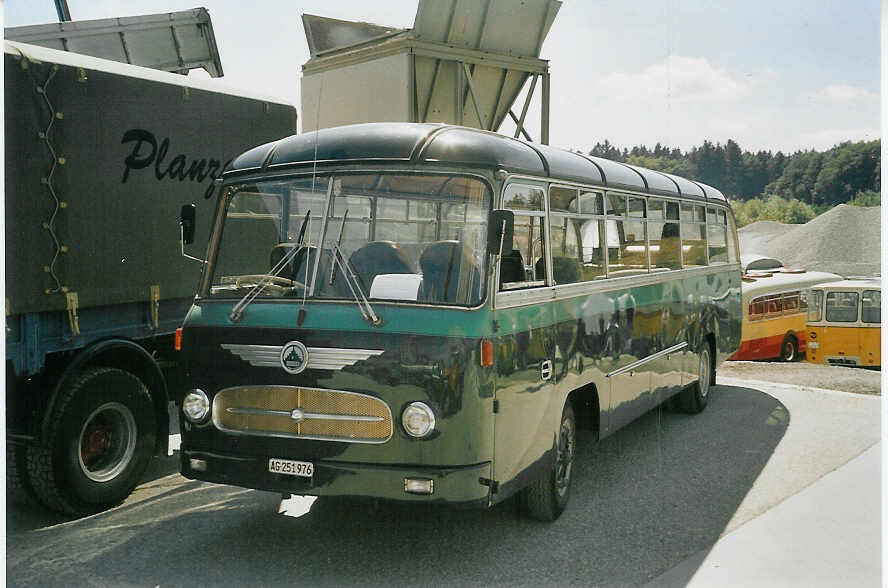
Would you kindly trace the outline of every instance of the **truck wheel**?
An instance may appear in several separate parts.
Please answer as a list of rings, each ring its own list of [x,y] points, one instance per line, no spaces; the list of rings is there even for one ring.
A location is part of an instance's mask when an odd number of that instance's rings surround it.
[[[16,502],[27,502],[34,498],[34,492],[28,476],[26,458],[26,447],[7,443],[6,454],[7,458],[6,467],[6,487],[8,500]]]
[[[786,362],[792,362],[796,360],[798,355],[798,345],[796,339],[791,336],[787,336],[784,340],[781,346],[781,359]]]
[[[522,502],[525,511],[533,518],[550,522],[556,520],[564,510],[567,504],[569,497],[573,457],[575,452],[576,438],[576,420],[572,406],[568,401],[563,410],[557,443],[557,454],[552,470],[542,477],[536,480],[522,491]]]
[[[682,391],[679,395],[679,404],[683,412],[694,414],[702,412],[705,408],[707,404],[712,382],[712,372],[713,374],[710,344],[705,341],[698,355],[698,378],[696,382]]]
[[[49,421],[49,436],[45,444],[29,446],[27,454],[28,473],[37,498],[47,507],[66,514],[80,516],[105,510],[122,502],[138,483],[152,455],[156,438],[155,419],[150,395],[144,384],[134,374],[115,368],[89,368],[74,376],[66,390],[60,395]]]

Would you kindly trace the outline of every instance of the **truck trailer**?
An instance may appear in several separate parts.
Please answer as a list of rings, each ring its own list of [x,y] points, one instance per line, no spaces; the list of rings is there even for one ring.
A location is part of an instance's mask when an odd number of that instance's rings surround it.
[[[76,516],[97,512],[122,502],[138,483],[152,455],[167,453],[169,428],[168,403],[182,393],[176,383],[175,333],[193,299],[202,268],[203,251],[191,251],[198,261],[186,258],[180,248],[180,209],[193,204],[197,209],[195,243],[206,243],[215,206],[215,182],[238,152],[296,132],[296,108],[282,101],[220,87],[217,82],[7,40],[4,45],[5,74],[6,372],[7,485],[13,492],[31,496],[50,509]]]

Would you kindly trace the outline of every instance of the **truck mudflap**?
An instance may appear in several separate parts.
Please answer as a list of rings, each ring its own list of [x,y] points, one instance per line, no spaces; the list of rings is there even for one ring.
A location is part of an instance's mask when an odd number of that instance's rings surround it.
[[[180,453],[182,475],[191,479],[282,493],[322,496],[345,496],[375,498],[399,501],[488,506],[490,487],[483,482],[491,477],[491,462],[461,466],[406,466],[324,461],[304,462],[311,464],[312,476],[269,472],[269,464],[276,456],[237,456],[183,449]]]

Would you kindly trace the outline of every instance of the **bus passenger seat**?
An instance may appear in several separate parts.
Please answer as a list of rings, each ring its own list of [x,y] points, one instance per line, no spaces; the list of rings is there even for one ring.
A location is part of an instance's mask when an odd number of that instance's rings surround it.
[[[500,267],[500,289],[504,283],[524,282],[525,278],[523,260],[519,249],[513,249],[511,253],[502,255]]]
[[[300,280],[300,270],[305,271],[302,265],[306,255],[306,249],[304,248],[290,258],[286,265],[276,274],[280,276],[291,280],[304,281],[304,274]],[[296,247],[296,243],[280,243],[273,247],[270,256],[270,269],[277,267],[284,257],[291,253]]]
[[[480,273],[472,261],[468,253],[458,241],[440,241],[427,245],[420,258],[420,266],[423,276],[423,287],[426,301],[476,305],[480,300]]]
[[[390,241],[374,241],[367,244],[352,253],[349,259],[349,263],[357,276],[365,295],[369,292],[375,277],[380,274],[407,274],[414,273],[410,267],[409,259],[397,243]]]
[[[578,259],[570,257],[553,257],[553,276],[556,284],[567,284],[579,282],[580,272],[579,266],[580,262]]]

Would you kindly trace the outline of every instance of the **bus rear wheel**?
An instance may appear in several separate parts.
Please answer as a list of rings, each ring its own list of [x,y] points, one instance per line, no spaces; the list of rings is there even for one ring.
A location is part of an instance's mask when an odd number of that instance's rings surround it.
[[[522,505],[526,513],[534,519],[550,522],[556,520],[565,509],[569,498],[573,459],[576,445],[576,419],[572,405],[568,401],[563,410],[558,435],[555,460],[552,469],[544,476],[536,480],[522,491]]]
[[[798,344],[795,338],[791,336],[787,336],[784,340],[781,346],[781,359],[786,362],[792,362],[796,360],[798,356]]]
[[[697,364],[698,372],[698,377],[696,382],[682,391],[679,395],[678,399],[679,405],[683,412],[694,414],[702,412],[706,407],[712,383],[712,353],[710,343],[704,342],[699,352]]]
[[[27,453],[28,476],[38,501],[48,508],[70,515],[81,516],[105,510],[122,502],[137,485],[152,455],[156,437],[155,419],[150,395],[145,385],[133,374],[117,368],[89,368],[75,375],[59,397],[50,417],[48,439],[43,443],[29,446]]]

